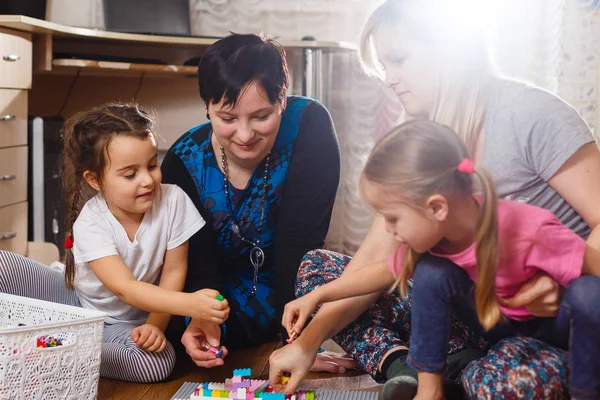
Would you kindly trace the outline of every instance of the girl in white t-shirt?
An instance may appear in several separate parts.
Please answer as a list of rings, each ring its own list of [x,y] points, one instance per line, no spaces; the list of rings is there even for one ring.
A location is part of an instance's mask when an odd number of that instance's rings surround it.
[[[99,310],[107,313],[102,351],[101,376],[137,382],[152,382],[164,379],[171,373],[175,362],[175,351],[163,334],[172,315],[190,316],[219,324],[225,321],[229,312],[227,300],[217,301],[218,291],[206,289],[191,293],[182,293],[187,271],[188,241],[205,223],[188,196],[178,186],[162,184],[153,119],[134,104],[108,104],[76,115],[65,124],[63,156],[63,178],[68,208],[68,223],[71,233],[65,241],[66,259],[63,278],[60,273],[10,253],[0,253],[1,275],[0,290],[17,294]],[[26,288],[17,288],[24,279],[31,284]]]

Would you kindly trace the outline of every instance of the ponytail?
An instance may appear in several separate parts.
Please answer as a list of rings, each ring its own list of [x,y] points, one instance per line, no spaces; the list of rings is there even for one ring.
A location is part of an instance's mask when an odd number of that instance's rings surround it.
[[[75,277],[75,264],[72,246],[74,241],[73,226],[79,215],[82,205],[83,170],[79,158],[82,152],[81,147],[76,137],[77,123],[78,121],[77,116],[67,121],[64,128],[63,137],[63,143],[61,157],[61,174],[64,196],[68,209],[66,221],[67,225],[66,231],[65,250],[65,283],[68,290],[72,290]],[[89,157],[89,153],[83,156]]]
[[[79,185],[78,186],[71,195],[72,199],[68,217],[69,232],[70,241],[67,238],[66,242],[70,242],[70,246],[66,246],[65,259],[65,282],[67,289],[72,290],[75,277],[75,265],[74,256],[72,248],[72,244],[75,240],[73,230],[74,223],[76,221],[81,209],[80,203],[81,195]]]
[[[495,282],[499,256],[499,243],[497,208],[498,201],[494,183],[486,169],[475,168],[475,175],[479,178],[483,194],[482,207],[476,238],[477,281],[475,285],[475,299],[476,311],[480,322],[486,331],[490,329],[498,323],[501,317],[499,304],[495,289]]]
[[[405,249],[405,253],[403,259],[403,267],[401,272],[395,284],[390,291],[397,287],[398,287],[400,293],[403,298],[407,298],[408,294],[408,282],[412,277],[414,273],[417,262],[422,254],[407,246]],[[394,269],[397,271],[397,268]]]

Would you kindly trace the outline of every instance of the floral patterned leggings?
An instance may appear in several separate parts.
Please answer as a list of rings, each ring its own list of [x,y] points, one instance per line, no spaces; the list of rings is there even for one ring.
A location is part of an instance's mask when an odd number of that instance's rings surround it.
[[[566,353],[534,339],[524,338],[510,338],[502,341],[493,346],[485,357],[470,364],[463,373],[461,380],[471,398],[476,399],[557,399],[568,398],[568,359]],[[381,382],[385,379],[377,369],[385,353],[396,346],[409,346],[411,316],[410,311],[411,292],[405,300],[395,291],[390,294],[385,294],[354,322],[332,338],[334,341],[350,354],[361,367],[377,380]],[[295,295],[299,297],[339,277],[351,258],[341,254],[324,250],[314,250],[305,255],[298,273]],[[485,342],[477,338],[460,321],[452,319],[452,327],[448,350],[449,355],[466,347],[485,347]]]

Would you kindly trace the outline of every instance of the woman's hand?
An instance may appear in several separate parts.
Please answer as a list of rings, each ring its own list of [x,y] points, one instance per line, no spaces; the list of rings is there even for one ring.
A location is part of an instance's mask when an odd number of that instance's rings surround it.
[[[315,310],[319,304],[319,300],[317,296],[315,296],[315,292],[311,292],[302,297],[292,301],[286,304],[284,310],[282,320],[282,324],[287,331],[289,336],[291,336],[293,332],[300,334],[308,318]]]
[[[561,296],[560,288],[557,282],[553,280],[550,276],[542,272],[538,272],[525,283],[520,289],[514,297],[500,300],[505,305],[512,308],[517,308],[525,306],[530,313],[537,317],[553,317],[557,315],[560,304]]]
[[[156,326],[151,324],[145,324],[133,329],[131,333],[131,336],[137,347],[149,352],[155,352],[157,353],[163,351],[167,344],[167,340],[162,330]]]
[[[181,341],[185,347],[188,354],[197,366],[205,368],[209,368],[223,365],[225,356],[228,354],[228,350],[223,346],[220,346],[220,341],[221,331],[218,325],[212,324],[199,320],[192,319],[189,325],[183,335]],[[214,353],[205,350],[207,342],[212,347],[223,350],[221,357],[217,358]]]

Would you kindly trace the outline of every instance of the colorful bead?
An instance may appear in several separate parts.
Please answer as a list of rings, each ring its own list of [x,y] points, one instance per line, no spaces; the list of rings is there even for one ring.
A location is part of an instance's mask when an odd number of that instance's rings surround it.
[[[61,346],[63,345],[63,341],[62,339],[48,336],[41,336],[43,337],[38,337],[37,342],[37,344],[36,344],[38,348],[47,348]]]

